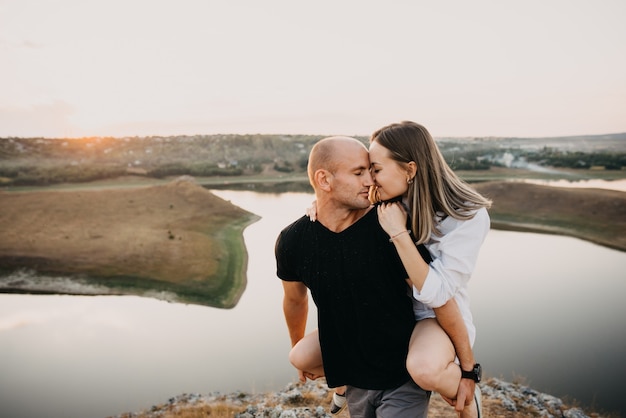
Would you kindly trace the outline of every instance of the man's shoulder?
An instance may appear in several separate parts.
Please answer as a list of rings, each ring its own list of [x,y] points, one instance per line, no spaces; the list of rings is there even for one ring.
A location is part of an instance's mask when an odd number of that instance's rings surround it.
[[[312,240],[306,238],[309,236],[311,222],[307,216],[303,216],[282,229],[277,238],[275,246],[275,254],[277,265],[277,275],[281,280],[292,281],[301,281],[299,272],[302,255],[306,253],[306,244]]]
[[[304,215],[293,222],[282,229],[280,235],[299,233],[301,231],[305,229],[313,223],[308,216]]]
[[[310,218],[305,215],[300,218],[296,220],[282,229],[279,234],[277,238],[277,245],[287,245],[286,243],[292,244],[302,239],[309,234],[314,223],[310,221]]]

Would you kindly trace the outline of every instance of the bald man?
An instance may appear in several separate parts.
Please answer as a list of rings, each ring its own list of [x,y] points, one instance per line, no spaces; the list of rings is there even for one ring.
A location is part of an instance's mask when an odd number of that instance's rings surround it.
[[[301,379],[325,376],[329,388],[347,385],[347,400],[351,418],[406,418],[426,417],[430,393],[423,390],[412,381],[405,367],[408,345],[415,322],[406,279],[408,275],[386,232],[380,227],[376,210],[372,210],[368,195],[372,180],[367,148],[356,139],[347,137],[328,137],[316,143],[309,156],[308,176],[315,193],[317,209],[317,222],[312,222],[304,216],[282,230],[276,242],[277,275],[282,280],[284,292],[283,307],[292,347],[305,338],[319,338],[320,353],[309,353],[309,364],[297,364]],[[318,310],[318,330],[305,336],[308,307],[309,290]]]

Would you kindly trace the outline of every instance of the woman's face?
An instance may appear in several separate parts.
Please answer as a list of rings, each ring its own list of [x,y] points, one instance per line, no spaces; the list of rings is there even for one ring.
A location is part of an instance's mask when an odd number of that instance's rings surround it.
[[[408,183],[409,175],[406,169],[402,167],[399,163],[391,158],[389,150],[377,142],[370,143],[369,151],[370,165],[375,185],[377,186],[379,195],[381,200],[388,200],[395,197],[402,196],[408,192]]]

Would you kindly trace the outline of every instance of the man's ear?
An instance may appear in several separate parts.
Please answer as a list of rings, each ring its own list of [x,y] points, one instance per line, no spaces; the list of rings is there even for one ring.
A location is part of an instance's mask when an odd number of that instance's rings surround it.
[[[319,188],[323,190],[328,191],[330,190],[330,186],[332,174],[328,171],[323,169],[318,169],[314,174],[314,179]]]

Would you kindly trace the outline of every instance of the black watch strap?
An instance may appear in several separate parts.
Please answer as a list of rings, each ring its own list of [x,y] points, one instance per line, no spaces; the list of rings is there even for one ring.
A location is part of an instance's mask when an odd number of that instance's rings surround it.
[[[471,371],[466,371],[462,369],[461,368],[462,376],[460,377],[473,380],[476,382],[480,382],[482,377],[482,368],[480,364],[476,363],[473,367]]]

